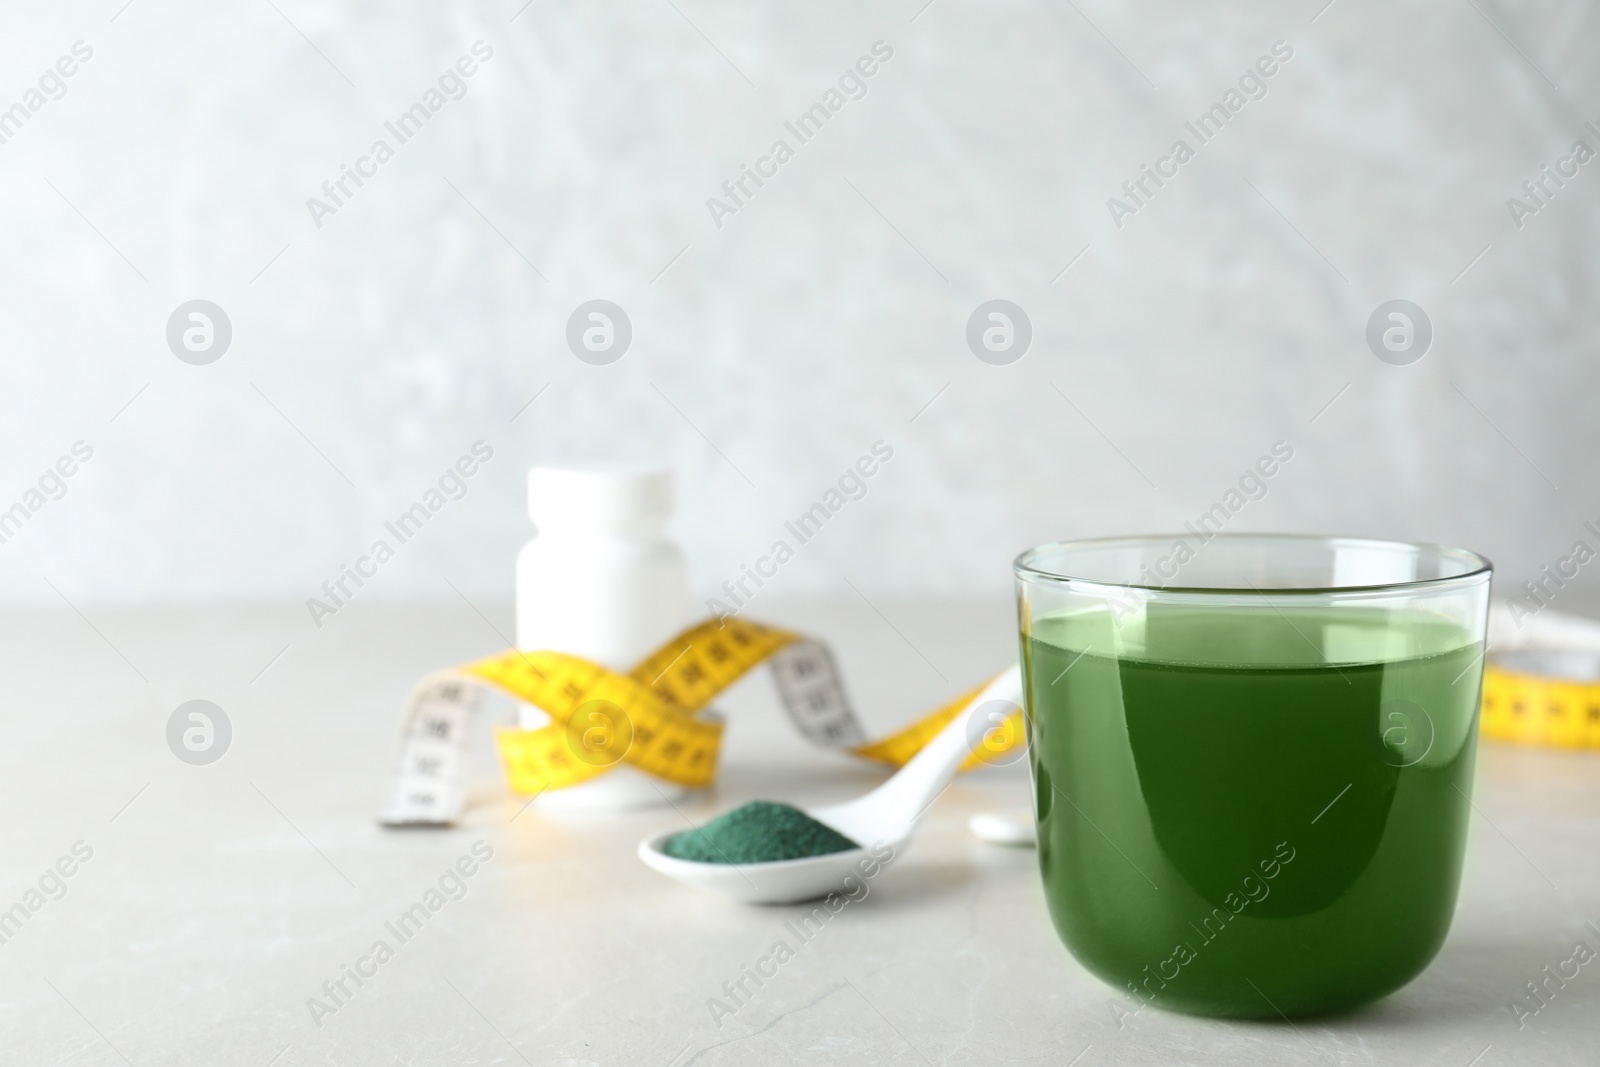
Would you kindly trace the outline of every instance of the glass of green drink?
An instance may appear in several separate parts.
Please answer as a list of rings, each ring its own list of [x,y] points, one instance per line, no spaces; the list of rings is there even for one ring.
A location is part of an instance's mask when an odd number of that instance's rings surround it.
[[[1468,820],[1491,565],[1475,553],[1429,545],[1286,535],[1214,535],[1204,541],[1189,537],[1144,537],[1050,544],[1025,553],[1015,561],[1026,711],[1043,884],[1054,927],[1080,963],[1135,1001],[1203,1015],[1277,1018],[1342,1011],[1387,995],[1420,973],[1442,945],[1454,911]]]

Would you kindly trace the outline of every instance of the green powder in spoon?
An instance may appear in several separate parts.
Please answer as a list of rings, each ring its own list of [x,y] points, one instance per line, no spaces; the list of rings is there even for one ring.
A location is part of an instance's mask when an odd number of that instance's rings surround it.
[[[753,801],[713,819],[702,827],[678,833],[665,841],[661,849],[667,856],[704,863],[744,864],[803,858],[860,848],[859,844],[792,806],[768,801]]]

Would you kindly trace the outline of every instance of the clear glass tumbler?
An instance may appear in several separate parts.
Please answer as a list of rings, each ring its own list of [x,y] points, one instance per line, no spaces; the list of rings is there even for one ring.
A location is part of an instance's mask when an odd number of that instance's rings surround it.
[[[1379,998],[1407,983],[1432,960],[1448,931],[1459,885],[1471,790],[1491,565],[1472,552],[1421,544],[1292,535],[1195,535],[1142,537],[1050,544],[1024,553],[1015,563],[1026,707],[1043,883],[1053,923],[1069,949],[1087,968],[1135,1001],[1216,1017],[1273,1017],[1335,1012]]]

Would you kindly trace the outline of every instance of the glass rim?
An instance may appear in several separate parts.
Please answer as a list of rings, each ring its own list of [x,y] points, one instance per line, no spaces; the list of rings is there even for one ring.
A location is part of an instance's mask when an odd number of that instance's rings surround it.
[[[1115,536],[1062,540],[1040,544],[1021,553],[1012,562],[1016,579],[1064,585],[1071,584],[1163,594],[1214,596],[1257,594],[1264,596],[1393,592],[1438,588],[1467,583],[1493,573],[1493,563],[1481,553],[1431,542],[1418,542],[1356,536],[1283,533],[1215,533],[1205,544],[1215,541],[1317,542],[1333,546],[1341,545],[1416,550],[1459,560],[1467,567],[1461,573],[1428,578],[1364,584],[1290,587],[1242,585],[1155,585],[1140,581],[1113,581],[1069,574],[1037,565],[1037,558],[1048,552],[1067,548],[1166,546],[1189,538],[1177,533]]]

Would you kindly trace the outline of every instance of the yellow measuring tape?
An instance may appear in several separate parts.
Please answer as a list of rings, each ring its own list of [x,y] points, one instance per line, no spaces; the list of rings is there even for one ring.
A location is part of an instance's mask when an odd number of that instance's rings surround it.
[[[465,803],[463,746],[470,716],[485,691],[498,692],[540,708],[552,721],[541,729],[497,729],[497,747],[511,789],[526,795],[583,784],[624,762],[666,781],[693,788],[708,786],[715,776],[724,725],[709,709],[710,701],[751,669],[767,663],[786,712],[801,734],[814,743],[898,767],[904,764],[984,689],[980,685],[884,739],[869,741],[850,705],[830,650],[820,641],[750,621],[734,618],[702,622],[675,636],[624,675],[559,651],[509,651],[425,677],[412,692],[402,723],[402,756],[382,821],[391,825],[454,823]],[[1012,705],[989,713],[979,747],[965,766],[987,761],[1021,746],[1025,738],[1020,709]]]
[[[1600,656],[1581,651],[1521,650],[1494,656],[1484,670],[1480,730],[1484,737],[1513,743],[1569,748],[1600,748]]]

